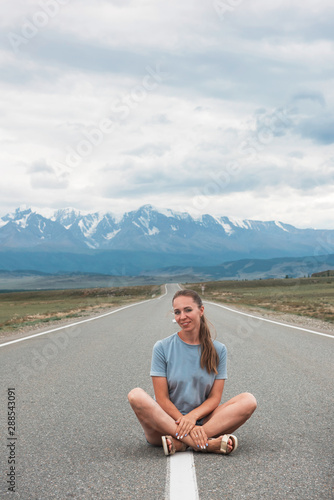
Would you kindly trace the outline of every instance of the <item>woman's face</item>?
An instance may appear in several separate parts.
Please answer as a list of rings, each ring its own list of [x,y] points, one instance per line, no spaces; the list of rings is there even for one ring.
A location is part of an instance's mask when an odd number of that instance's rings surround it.
[[[199,307],[197,303],[191,297],[183,296],[179,296],[174,299],[173,306],[175,319],[184,332],[190,333],[194,333],[198,334],[200,327],[200,319],[203,314],[204,310],[204,306]]]

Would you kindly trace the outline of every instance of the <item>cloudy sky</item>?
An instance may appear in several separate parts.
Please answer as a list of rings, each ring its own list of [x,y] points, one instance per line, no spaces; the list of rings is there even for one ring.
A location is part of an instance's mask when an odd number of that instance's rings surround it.
[[[1,157],[0,216],[22,205],[53,209],[71,206],[84,211],[109,211],[118,213],[133,210],[146,203],[198,215],[205,213],[260,220],[280,220],[299,227],[334,228],[334,5],[332,0],[168,0],[4,0],[2,4],[0,49]]]

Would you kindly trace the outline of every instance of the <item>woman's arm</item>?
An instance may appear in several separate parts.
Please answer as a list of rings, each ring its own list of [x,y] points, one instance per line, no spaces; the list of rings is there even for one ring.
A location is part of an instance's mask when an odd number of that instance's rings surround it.
[[[196,426],[196,421],[210,414],[219,406],[222,396],[225,380],[215,380],[208,397],[201,405],[190,412],[186,415],[182,415],[176,407],[170,400],[168,390],[167,379],[164,377],[159,377],[153,376],[152,378],[155,395],[156,400],[166,413],[167,413],[175,420],[179,427],[177,436],[179,439],[190,434],[194,442],[201,447],[205,447],[205,443],[207,442],[207,437],[202,427]],[[191,434],[190,433],[195,427],[195,432]],[[194,435],[196,432],[197,436]]]
[[[162,409],[176,421],[183,416],[182,414],[171,401],[169,397],[168,386],[166,377],[152,376],[152,379],[155,396],[155,399]]]
[[[216,379],[213,385],[208,397],[201,405],[190,412],[188,414],[189,417],[194,418],[195,422],[200,419],[207,416],[215,410],[220,404],[223,392],[225,380],[223,379]]]
[[[177,423],[179,424],[178,432],[181,437],[189,434],[197,446],[203,448],[207,445],[207,436],[202,426],[196,426],[197,420],[207,416],[215,410],[219,406],[222,396],[225,380],[223,379],[215,380],[208,397],[201,405],[182,417]]]

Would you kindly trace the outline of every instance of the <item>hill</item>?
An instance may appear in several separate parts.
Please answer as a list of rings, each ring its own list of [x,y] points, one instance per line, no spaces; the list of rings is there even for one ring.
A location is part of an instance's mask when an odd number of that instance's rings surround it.
[[[324,271],[315,273],[312,274],[312,277],[333,277],[334,275],[334,270],[328,270]]]
[[[296,275],[295,268],[301,264],[294,263],[292,259],[303,259],[302,266],[305,274],[324,270],[325,258],[334,252],[334,230],[299,229],[279,221],[265,221],[237,220],[223,216],[205,215],[195,218],[184,212],[174,212],[168,209],[159,211],[148,204],[136,210],[117,217],[111,213],[98,213],[84,214],[74,209],[58,210],[48,214],[30,209],[19,209],[0,218],[0,269],[6,271],[22,270],[49,273],[93,273],[120,276],[132,276],[170,272],[192,274],[204,273],[210,276],[226,277],[250,275],[259,276],[258,272],[270,273],[273,266],[282,267],[280,263],[264,263],[270,259],[284,259],[290,261],[292,268],[286,270],[285,274]],[[278,268],[272,272],[276,275],[285,271]],[[333,265],[328,261],[327,268]]]

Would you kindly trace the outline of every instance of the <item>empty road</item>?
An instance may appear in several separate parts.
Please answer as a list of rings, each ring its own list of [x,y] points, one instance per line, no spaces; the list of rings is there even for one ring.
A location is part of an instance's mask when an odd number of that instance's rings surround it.
[[[177,331],[177,326],[172,320],[171,298],[178,285],[167,285],[167,294],[96,319],[14,343],[0,346],[1,407],[0,412],[1,443],[0,498],[32,500],[71,499],[165,499],[169,491],[169,481],[176,480],[169,473],[169,461],[176,457],[164,457],[162,449],[146,445],[141,428],[128,404],[127,393],[137,385],[153,395],[149,374],[152,348],[156,341]],[[193,453],[198,493],[200,500],[237,499],[333,499],[333,360],[334,338],[322,336],[249,317],[208,303],[204,306],[208,317],[215,327],[217,339],[226,344],[228,351],[228,379],[225,384],[223,400],[245,391],[253,393],[258,400],[258,408],[250,420],[237,432],[239,447],[235,454],[228,456]],[[15,491],[8,491],[10,477]],[[9,427],[15,426],[14,434],[9,436]]]

